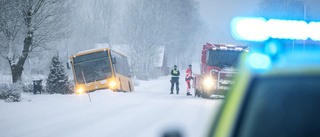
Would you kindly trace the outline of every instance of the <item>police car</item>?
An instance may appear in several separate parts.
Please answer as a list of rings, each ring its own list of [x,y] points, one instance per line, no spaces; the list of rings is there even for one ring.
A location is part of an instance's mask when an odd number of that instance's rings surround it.
[[[257,53],[249,54],[242,66],[240,74],[236,79],[238,83],[230,92],[229,96],[225,101],[214,123],[210,129],[209,136],[221,137],[234,136],[240,137],[283,136],[293,137],[294,136],[320,136],[320,87],[320,51],[307,51],[303,52],[288,53],[284,55],[279,55],[279,58],[273,60],[266,55]],[[266,63],[259,63],[261,61]]]
[[[320,51],[316,48],[309,49],[281,50],[282,45],[275,39],[265,43],[263,50],[250,53],[242,58],[239,75],[235,79],[238,84],[233,87],[230,92],[219,112],[209,129],[208,136],[213,137],[300,137],[304,136],[313,137],[320,137]]]

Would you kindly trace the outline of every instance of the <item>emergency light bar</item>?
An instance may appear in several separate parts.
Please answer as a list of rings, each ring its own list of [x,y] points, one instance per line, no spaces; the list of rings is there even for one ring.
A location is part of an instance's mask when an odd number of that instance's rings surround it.
[[[220,49],[225,50],[229,49],[227,48],[229,47],[221,46]]]
[[[231,20],[231,32],[233,37],[238,40],[254,41],[261,42],[268,40],[269,38],[280,39],[287,39],[306,40],[309,38],[315,41],[320,41],[320,22],[312,22],[308,23],[304,21],[288,20],[271,19],[267,20],[265,18],[257,17],[259,18],[247,17],[237,17]]]

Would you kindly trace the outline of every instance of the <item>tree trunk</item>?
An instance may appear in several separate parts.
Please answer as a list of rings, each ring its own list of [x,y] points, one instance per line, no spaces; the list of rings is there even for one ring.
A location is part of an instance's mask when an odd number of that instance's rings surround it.
[[[17,64],[18,65],[15,65],[11,66],[12,81],[14,83],[19,83],[17,82],[21,81],[22,71],[23,71],[23,67],[22,67]]]
[[[28,56],[30,49],[30,47],[32,43],[32,38],[33,40],[32,36],[33,32],[31,31],[28,32],[29,35],[25,38],[24,43],[22,54],[18,59],[17,63],[10,62],[12,61],[10,60],[9,59],[10,68],[11,66],[12,81],[13,83],[17,83],[17,82],[21,81],[22,71],[23,73],[23,67],[26,60]]]
[[[12,77],[12,81],[13,83],[17,83],[17,82],[21,81],[22,71],[23,73],[23,67],[26,60],[30,51],[30,48],[32,44],[33,37],[33,33],[34,33],[31,27],[32,14],[31,9],[32,8],[29,8],[26,14],[26,16],[24,20],[27,27],[28,33],[27,31],[27,36],[25,37],[24,42],[22,53],[19,57],[17,61],[18,62],[12,62],[12,60],[9,60],[9,62],[11,69]]]

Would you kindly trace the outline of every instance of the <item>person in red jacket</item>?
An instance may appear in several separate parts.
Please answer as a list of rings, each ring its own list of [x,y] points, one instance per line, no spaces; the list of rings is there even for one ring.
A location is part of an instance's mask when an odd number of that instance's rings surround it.
[[[188,96],[192,95],[190,92],[191,85],[190,82],[192,78],[193,80],[192,71],[192,65],[189,65],[189,67],[186,71],[186,76],[185,80],[186,80],[188,86],[187,89],[187,94]]]

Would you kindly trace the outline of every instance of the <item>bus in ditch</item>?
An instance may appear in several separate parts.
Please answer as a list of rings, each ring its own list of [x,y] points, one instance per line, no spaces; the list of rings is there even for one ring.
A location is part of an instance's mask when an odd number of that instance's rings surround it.
[[[75,84],[75,93],[80,94],[86,92],[93,91],[99,89],[110,89],[113,91],[120,91],[129,92],[134,91],[133,83],[132,78],[129,67],[127,57],[120,53],[108,48],[101,49],[95,50],[79,53],[70,57],[71,60],[71,64],[74,76]]]

